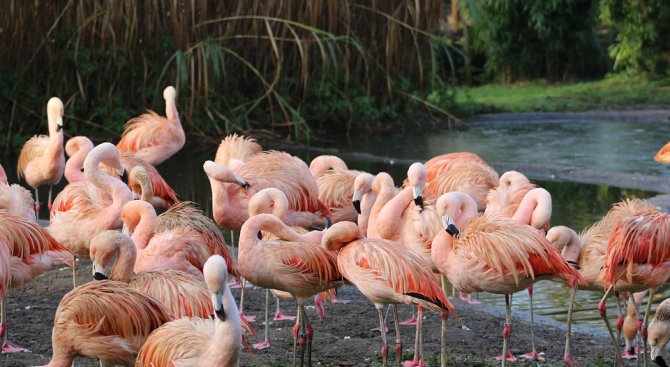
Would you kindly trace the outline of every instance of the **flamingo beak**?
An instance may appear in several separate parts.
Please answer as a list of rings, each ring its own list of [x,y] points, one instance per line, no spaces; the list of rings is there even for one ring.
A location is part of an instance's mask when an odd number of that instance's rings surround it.
[[[237,178],[236,182],[245,189],[249,189],[251,185],[245,180],[240,178]]]
[[[105,269],[104,268],[101,264],[97,262],[93,262],[93,276],[96,281],[99,281],[108,279],[105,273]]]
[[[460,233],[454,222],[452,217],[448,215],[445,215],[442,219],[444,228],[448,234],[454,237],[459,237]]]
[[[352,203],[358,214],[361,214],[361,204],[362,194],[359,190],[355,190],[353,195],[352,202]]]
[[[423,188],[422,188],[418,186],[414,186],[413,189],[413,196],[415,205],[419,206],[422,210],[424,209],[423,198],[422,199]]]
[[[220,320],[225,322],[226,320],[226,315],[222,303],[223,292],[222,291],[218,291],[216,292],[211,294],[213,304],[216,315]]]
[[[63,121],[62,117],[59,117],[57,121],[57,123],[56,132],[60,132],[62,130],[63,126]]]
[[[121,181],[128,185],[128,183],[129,179],[127,170],[126,170],[122,168],[123,172],[121,176]]]

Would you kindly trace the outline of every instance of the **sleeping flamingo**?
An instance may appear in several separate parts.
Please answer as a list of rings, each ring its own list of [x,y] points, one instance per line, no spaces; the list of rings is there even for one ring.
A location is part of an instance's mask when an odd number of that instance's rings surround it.
[[[246,161],[250,157],[262,151],[262,147],[258,144],[256,140],[250,137],[246,137],[234,134],[225,137],[218,146],[214,161],[215,163],[222,164],[231,169],[238,166]]]
[[[333,215],[333,222],[336,223],[342,221],[356,221],[358,214],[352,203],[352,194],[351,189],[356,178],[362,172],[354,170],[349,170],[345,162],[337,156],[327,155],[322,155],[313,159],[310,164],[309,169],[317,181],[320,200],[328,207]]]
[[[35,136],[30,139],[26,142],[21,150],[17,165],[18,178],[24,177],[29,186],[35,190],[35,206],[36,216],[39,220],[40,205],[38,187],[47,184],[49,185],[48,202],[49,211],[51,211],[53,186],[59,183],[63,175],[65,161],[63,147],[63,123],[64,107],[62,102],[58,97],[53,97],[48,101],[47,108],[47,112],[49,132],[48,136],[43,135]]]
[[[152,165],[158,165],[177,153],[185,145],[185,135],[180,120],[176,104],[176,91],[174,87],[169,86],[164,89],[163,95],[165,102],[166,117],[162,117],[150,110],[146,113],[131,119],[127,122],[121,139],[116,145],[120,153],[128,152],[135,156]]]
[[[418,305],[441,313],[443,321],[453,309],[430,270],[430,265],[424,261],[422,257],[410,250],[395,243],[380,239],[368,239],[363,236],[356,224],[349,222],[339,222],[324,232],[321,244],[331,251],[339,251],[337,258],[337,266],[342,275],[356,286],[375,306],[378,312],[382,339],[381,353],[384,367],[387,365],[387,344],[383,311],[385,305],[392,304],[395,324],[397,365],[401,366],[402,348],[397,317],[397,304],[407,304]]]
[[[74,268],[73,257],[66,248],[61,245],[33,220],[4,211],[0,209],[0,296],[2,303],[0,310],[0,336],[3,342],[2,347],[2,353],[22,352],[27,350],[14,345],[7,340],[6,313],[7,309],[6,302],[5,287],[18,287],[30,281],[55,265],[66,265]]]
[[[535,282],[544,279],[566,282],[572,288],[569,305],[566,341],[565,360],[567,364],[574,366],[569,346],[570,334],[570,325],[575,292],[578,281],[583,280],[580,274],[563,260],[560,254],[537,229],[500,216],[477,216],[477,203],[468,195],[457,191],[442,195],[436,203],[437,211],[441,215],[445,231],[439,233],[433,241],[431,252],[434,263],[447,278],[453,286],[464,292],[483,291],[505,295],[506,311],[506,320],[503,332],[503,342],[502,365],[506,364],[508,352],[508,340],[511,333],[511,294],[527,288]]]
[[[497,187],[499,180],[498,174],[490,166],[474,161],[463,161],[452,165],[427,182],[424,195],[429,196],[438,196],[447,192],[460,191],[470,195],[474,199],[477,204],[478,211],[484,211],[486,204],[486,197],[489,191]]]
[[[218,255],[214,255],[205,263],[203,271],[216,315],[215,320],[208,320],[193,318],[184,318],[166,323],[151,334],[141,349],[137,358],[136,367],[170,366],[175,365],[235,367],[239,366],[239,358],[242,346],[241,339],[241,322],[235,301],[227,284],[227,274],[226,261]]]
[[[154,191],[151,203],[156,207],[167,208],[179,202],[177,195],[154,166],[129,153],[119,153],[121,164],[128,174],[136,167],[141,167],[149,174]],[[69,183],[85,180],[85,175],[83,171],[83,163],[87,155],[94,147],[92,142],[86,136],[76,136],[68,140],[65,147],[65,150],[69,157],[65,165],[65,176]],[[121,176],[122,173],[112,167],[103,166],[103,171],[111,175]]]
[[[203,169],[209,178],[212,189],[213,214],[215,221],[225,229],[234,230],[239,230],[248,217],[248,201],[253,194],[267,187],[276,187],[286,194],[289,199],[290,209],[283,220],[291,225],[306,227],[314,225],[323,226],[330,219],[330,210],[318,199],[318,187],[316,181],[311,175],[306,164],[301,160],[286,153],[273,151],[269,151],[252,155],[247,161],[232,168],[209,161],[204,162]]]
[[[173,318],[168,309],[157,300],[138,291],[121,282],[105,280],[97,282],[90,282],[77,287],[65,295],[59,304],[55,316],[52,332],[52,347],[53,353],[50,363],[42,367],[70,367],[77,355],[100,359],[101,365],[106,366],[122,365],[127,366],[134,365],[137,354],[150,333]]]
[[[295,365],[296,351],[296,343],[299,338],[301,366],[304,362],[304,348],[307,343],[308,364],[311,364],[311,343],[313,332],[304,308],[305,299],[322,292],[342,285],[343,281],[337,267],[336,255],[320,247],[322,232],[315,231],[304,234],[298,234],[276,217],[270,214],[259,214],[248,219],[244,224],[240,234],[238,262],[240,274],[250,282],[261,287],[289,292],[298,302],[298,319],[293,329],[294,339],[294,348],[293,359]],[[275,235],[279,239],[270,241],[260,240],[258,235],[263,230]]]
[[[11,213],[28,219],[32,221],[36,221],[34,201],[30,191],[17,184],[8,185],[7,176],[2,166],[0,164],[0,210],[5,210]]]

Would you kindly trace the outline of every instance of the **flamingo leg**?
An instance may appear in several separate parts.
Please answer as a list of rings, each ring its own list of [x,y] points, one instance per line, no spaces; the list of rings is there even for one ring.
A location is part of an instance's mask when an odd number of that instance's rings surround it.
[[[418,317],[412,317],[416,319],[415,326],[416,324],[415,331],[414,354],[412,361],[407,361],[403,362],[403,367],[414,367],[419,365],[419,355],[420,349],[419,345],[420,337],[420,321],[422,314],[421,316],[420,312]],[[420,310],[420,306],[417,306],[417,310]]]
[[[506,319],[505,324],[503,330],[503,350],[501,358],[502,367],[504,367],[509,357],[510,361],[516,360],[510,353],[508,357],[509,343],[509,339],[512,332],[511,323],[511,294],[505,294],[506,314]]]
[[[544,357],[537,353],[535,344],[534,339],[534,321],[533,298],[533,286],[531,285],[527,290],[529,295],[530,315],[530,321],[531,341],[531,345],[532,351],[529,353],[521,355],[521,357],[530,360],[536,360],[543,361]]]
[[[650,288],[648,296],[646,309],[644,317],[642,324],[641,332],[643,349],[642,351],[644,359],[643,360],[643,366],[648,367],[649,363],[649,356],[647,352],[648,349],[647,344],[647,325],[652,303],[653,303],[653,298],[656,292],[656,288]]]
[[[615,347],[615,366],[623,366],[623,362],[621,356],[619,345],[612,330],[609,320],[607,317],[606,304],[606,300],[610,293],[614,288],[610,285],[607,289],[604,295],[599,304],[599,312],[604,321],[606,325],[612,341]]]
[[[77,256],[75,255],[74,254],[73,258],[72,277],[73,289],[76,288],[76,281],[77,263]]]
[[[6,319],[6,296],[0,303],[0,335],[2,342],[2,354],[16,353],[21,352],[29,352],[29,350],[15,345],[8,340],[8,335]]]
[[[283,314],[280,310],[280,301],[278,297],[275,297],[276,305],[276,312],[274,317],[274,321],[283,321],[288,320],[292,321],[296,319],[296,317],[292,316],[287,316]]]
[[[377,309],[379,318],[380,327],[380,331],[382,339],[381,355],[382,357],[383,367],[387,367],[387,340],[385,330],[385,323],[383,311],[383,305],[374,305]]]
[[[567,317],[566,332],[566,340],[565,345],[564,360],[565,364],[569,367],[578,367],[570,350],[571,326],[571,322],[576,292],[576,288],[571,288],[569,304]]]
[[[239,308],[240,316],[245,319],[249,322],[255,322],[256,318],[255,316],[245,314],[243,310],[244,304],[244,299],[246,284],[246,279],[242,278],[241,285],[241,290]]]
[[[617,341],[620,345],[621,343],[621,338],[624,320],[621,303],[621,299],[620,295],[618,291],[615,291],[614,294],[616,302],[617,312],[616,329],[617,337]]]
[[[269,289],[266,289],[265,306],[265,317],[264,338],[264,342],[260,343],[253,344],[253,348],[259,350],[270,348],[269,330],[269,293],[270,293]]]
[[[292,330],[294,339],[293,348],[293,367],[295,367],[296,363],[296,353],[298,336],[299,330],[301,326],[301,311],[300,302],[298,299],[297,315],[296,322]]]
[[[307,351],[308,367],[312,367],[311,351],[312,345],[313,333],[313,329],[310,322],[306,312],[303,305],[302,312],[304,320],[306,334],[307,346]]]
[[[52,205],[52,199],[53,185],[49,185],[48,200],[48,204],[47,202],[49,213],[51,213]]]
[[[395,347],[396,355],[397,367],[401,367],[402,357],[402,341],[400,335],[400,331],[397,314],[397,304],[393,304],[392,307],[393,316],[395,328],[396,336],[396,342]]]
[[[418,315],[418,319],[419,341],[419,367],[425,367],[425,360],[423,350],[422,337],[423,315],[424,309],[420,306],[418,306],[418,312],[417,310]]]
[[[412,314],[411,318],[400,322],[401,325],[405,325],[407,326],[412,325],[416,325],[417,321],[416,312],[415,314],[414,307],[412,307]]]
[[[37,188],[35,188],[35,206],[36,220],[40,221],[39,220],[40,207],[39,198],[39,192]]]
[[[440,339],[441,343],[440,352],[440,367],[446,367],[446,331],[447,327],[446,322],[447,317],[446,313],[441,315],[441,332]],[[442,274],[441,277],[441,283],[442,289],[446,298],[447,294],[447,280],[446,276]]]

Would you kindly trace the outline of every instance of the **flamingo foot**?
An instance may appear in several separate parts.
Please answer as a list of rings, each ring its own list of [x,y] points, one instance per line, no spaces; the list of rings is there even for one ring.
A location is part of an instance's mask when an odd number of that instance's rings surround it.
[[[482,304],[483,303],[477,300],[472,299],[472,297],[469,293],[466,298],[466,302],[469,304],[476,305]]]
[[[297,318],[294,316],[289,316],[285,315],[279,311],[277,312],[276,312],[273,320],[276,321],[293,321]]]
[[[378,327],[370,329],[370,331],[375,332],[381,332],[380,327]],[[384,325],[384,333],[388,333],[388,329],[387,325]]]
[[[253,344],[253,348],[257,350],[263,350],[268,348],[272,345],[270,345],[270,341],[269,339],[265,339],[262,343],[257,343]]]
[[[403,361],[402,365],[404,366],[402,367],[415,367],[419,366],[419,363],[418,356],[415,355],[414,359],[410,361]]]
[[[5,340],[2,346],[2,354],[18,353],[25,352],[30,352],[29,350],[18,346],[12,343],[7,340]]]
[[[342,304],[348,304],[352,302],[352,300],[346,299],[341,299],[333,298],[331,302],[333,303]]]
[[[544,361],[545,359],[544,357],[535,351],[534,351],[518,356],[524,359],[531,360]]]
[[[241,283],[239,280],[239,279],[234,278],[228,282],[229,289],[230,288],[241,288]]]
[[[508,352],[506,357],[506,361],[511,362],[516,362],[517,360],[517,358],[512,355],[511,352]],[[498,361],[500,361],[502,360],[502,356],[497,356],[494,358]]]
[[[240,318],[246,320],[246,322],[251,323],[256,321],[256,316],[245,314],[244,312],[240,312]]]
[[[579,367],[579,366],[574,359],[575,358],[571,355],[573,354],[566,354],[564,357],[564,363],[565,363],[567,367]]]
[[[637,359],[637,352],[636,350],[631,352],[627,351],[624,351],[622,354],[622,359],[630,360]]]
[[[417,321],[417,318],[415,313],[410,319],[400,322],[401,325],[405,325],[410,326],[416,325]]]

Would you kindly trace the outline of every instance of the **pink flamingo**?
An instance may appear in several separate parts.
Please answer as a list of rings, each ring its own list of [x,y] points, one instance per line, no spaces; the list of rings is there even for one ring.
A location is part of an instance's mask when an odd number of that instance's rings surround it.
[[[654,158],[654,160],[660,163],[665,164],[670,163],[670,142],[668,142],[657,152]]]
[[[367,234],[367,230],[370,213],[371,210],[377,197],[376,193],[372,191],[372,186],[375,176],[368,173],[361,173],[355,178],[353,186],[354,190],[352,198],[352,203],[358,214],[357,218],[357,222],[362,233]]]
[[[621,358],[626,359],[637,359],[638,349],[635,344],[635,340],[638,335],[638,331],[641,326],[641,321],[639,317],[639,308],[646,293],[646,292],[631,293],[629,297],[625,319],[624,319],[622,328],[625,339],[625,348]]]
[[[8,185],[7,176],[2,166],[0,164],[0,210],[5,210],[11,213],[28,219],[32,221],[36,221],[34,202],[32,195],[27,189],[17,184]]]
[[[667,367],[667,364],[663,358],[662,353],[670,338],[670,300],[666,299],[656,308],[655,315],[648,328],[648,335],[651,351],[650,350],[652,360],[662,367]]]
[[[640,211],[622,219],[616,226],[608,238],[604,275],[606,291],[599,306],[599,310],[606,323],[617,352],[617,362],[622,365],[621,355],[619,348],[606,316],[605,301],[613,289],[621,290],[617,283],[621,280],[642,285],[645,289],[649,289],[649,293],[646,310],[642,325],[642,336],[644,349],[644,366],[648,366],[648,356],[646,352],[647,332],[646,327],[654,295],[658,287],[665,284],[670,275],[670,219],[670,215],[654,209]]]
[[[500,176],[499,183],[497,187],[489,191],[487,195],[485,212],[488,214],[502,214],[508,217],[512,217],[518,208],[525,195],[531,190],[537,188],[526,176],[516,171],[507,171]]]
[[[419,255],[430,267],[433,272],[439,273],[432,261],[430,251],[432,240],[440,231],[442,226],[440,218],[435,211],[434,206],[424,205],[422,197],[426,182],[427,172],[423,164],[417,162],[411,165],[407,173],[408,179],[406,187],[383,207],[376,220],[375,225],[380,237],[402,245]],[[410,320],[401,323],[405,325],[416,324],[415,353],[413,360],[406,362],[404,366],[417,366],[420,362],[419,354],[422,336],[423,307],[418,306],[418,317],[414,315]]]
[[[438,176],[442,175],[446,170],[450,169],[453,165],[465,162],[472,162],[485,164],[485,161],[477,154],[470,152],[455,152],[453,153],[449,153],[434,157],[425,163],[425,165],[427,172],[427,182],[430,182]]]
[[[5,287],[17,287],[30,281],[55,265],[66,265],[74,268],[74,263],[72,255],[33,220],[0,210],[0,298],[2,298],[2,305],[0,311],[0,337],[2,337],[2,353],[9,353],[27,351],[10,343],[7,338],[6,315],[6,306]]]
[[[315,225],[323,226],[331,216],[329,210],[318,198],[318,187],[315,180],[311,175],[306,164],[297,158],[282,152],[269,151],[256,154],[250,157],[244,163],[232,168],[209,161],[204,162],[203,168],[209,178],[212,189],[213,212],[215,221],[225,229],[234,230],[239,230],[248,217],[248,201],[253,194],[267,187],[276,187],[287,195],[290,205],[290,210],[286,214],[284,220],[288,224],[304,227]]]
[[[178,196],[160,174],[154,166],[128,153],[119,153],[121,164],[127,173],[132,172],[133,168],[138,167],[142,167],[149,175],[154,192],[152,203],[155,207],[167,208],[179,202]],[[82,181],[86,179],[83,170],[83,163],[87,155],[94,148],[93,143],[86,136],[77,136],[68,140],[65,147],[66,152],[70,158],[67,161],[65,167],[65,176],[69,183]],[[111,167],[104,166],[103,170],[110,175],[121,176],[122,173]]]
[[[47,184],[49,185],[48,202],[48,207],[51,212],[53,185],[58,184],[63,176],[65,161],[63,147],[63,123],[64,107],[62,102],[58,97],[53,97],[48,101],[47,108],[47,112],[49,131],[49,136],[41,135],[35,136],[27,141],[22,148],[18,161],[17,167],[18,177],[24,177],[29,186],[35,190],[35,209],[37,218],[39,218],[40,205],[38,187]]]
[[[433,179],[428,181],[424,194],[427,196],[438,196],[444,193],[456,191],[460,191],[468,194],[474,199],[478,206],[479,212],[485,209],[487,193],[491,190],[498,186],[499,178],[497,173],[490,166],[474,161],[467,160],[453,164],[447,169],[443,171]]]
[[[236,134],[232,134],[223,138],[217,150],[214,161],[215,163],[222,164],[231,169],[240,165],[246,161],[250,157],[262,151],[262,148],[255,139],[248,137],[241,136]]]
[[[130,237],[117,231],[104,231],[95,236],[91,241],[90,248],[90,257],[93,263],[93,275],[96,280],[108,279],[129,284],[131,288],[135,289],[158,300],[169,309],[175,318],[192,317],[209,318],[213,313],[209,293],[203,280],[198,277],[178,270],[168,269],[142,271],[133,276],[133,270],[137,254],[136,246]],[[115,258],[108,277],[105,270],[109,263]]]
[[[156,215],[154,208],[147,202],[135,200],[125,204],[122,210],[121,217],[124,224],[124,232],[132,234],[132,240],[136,244],[138,252],[134,267],[135,272],[157,269],[171,269],[180,270],[198,277],[202,279],[202,268],[209,257],[215,254],[224,255],[230,265],[229,269],[235,277],[239,275],[228,251],[222,235],[211,221],[195,208],[184,208],[193,204],[187,202],[181,203],[169,210],[169,214],[160,219]],[[189,212],[192,216],[183,216]]]
[[[176,91],[174,87],[169,86],[162,92],[165,100],[166,118],[162,117],[149,109],[147,113],[127,121],[121,140],[116,144],[120,153],[128,152],[148,163],[155,166],[163,162],[179,151],[185,145],[185,135],[180,120],[176,104]]]
[[[58,305],[52,331],[52,347],[53,353],[50,363],[41,367],[70,367],[76,356],[84,356],[99,359],[103,366],[121,365],[132,366],[141,347],[151,332],[167,322],[173,320],[169,310],[157,300],[138,291],[121,282],[105,280],[98,282],[90,282],[79,286],[65,295]]]
[[[430,266],[416,253],[395,243],[380,239],[368,239],[363,236],[356,224],[349,222],[341,222],[328,229],[323,236],[321,244],[331,251],[339,251],[337,258],[337,266],[342,275],[356,286],[368,299],[374,303],[379,315],[382,344],[381,350],[383,365],[387,366],[387,344],[383,312],[384,305],[392,304],[395,324],[397,365],[401,366],[402,348],[397,319],[397,304],[409,304],[418,305],[441,313],[443,321],[443,336],[442,340],[444,344],[444,322],[447,316],[453,309],[429,268]],[[425,365],[422,351],[420,365]],[[447,350],[443,346],[442,353]],[[442,362],[446,355],[442,354]]]
[[[309,167],[311,173],[317,180],[317,184],[319,188],[319,198],[330,210],[333,214],[333,222],[336,223],[342,221],[356,221],[358,214],[352,203],[352,194],[351,189],[356,178],[362,172],[354,170],[349,170],[345,162],[337,156],[327,155],[322,155],[313,159]]]
[[[301,366],[304,362],[304,347],[307,342],[308,364],[311,364],[311,343],[313,331],[304,309],[305,299],[327,290],[342,285],[342,278],[337,268],[337,262],[335,254],[320,247],[322,232],[316,231],[305,234],[298,234],[276,217],[270,214],[259,214],[248,219],[244,224],[240,234],[238,262],[240,274],[252,283],[267,289],[276,289],[288,292],[298,301],[298,319],[293,329],[294,337],[294,348],[293,359],[295,363],[297,337],[300,329],[299,345],[300,343]],[[261,231],[270,232],[280,239],[270,241],[260,240],[257,234]]]
[[[55,239],[69,249],[76,257],[89,258],[89,241],[97,234],[105,230],[122,228],[121,213],[122,206],[133,198],[127,185],[120,180],[103,173],[99,170],[99,164],[103,163],[123,171],[116,148],[111,143],[102,143],[93,149],[86,158],[84,165],[87,180],[67,185],[56,197],[51,214],[51,223],[46,229]]]
[[[227,274],[226,261],[218,255],[214,255],[205,263],[203,271],[217,317],[213,320],[207,320],[192,318],[184,318],[166,323],[151,334],[138,354],[136,367],[168,366],[179,364],[193,366],[208,366],[237,367],[242,346],[241,339],[241,322],[235,301],[227,284]]]
[[[384,207],[390,200],[394,198],[397,193],[397,190],[394,184],[393,178],[386,172],[380,172],[375,176],[371,186],[371,191],[374,195],[375,199],[369,212],[369,216],[367,220],[368,226],[366,236],[370,238],[381,238],[379,233],[377,231],[376,222],[379,215]]]
[[[477,216],[477,204],[469,195],[457,192],[445,194],[439,198],[436,205],[438,213],[442,216],[445,232],[440,232],[433,242],[431,252],[434,263],[455,287],[464,292],[483,291],[492,293],[505,294],[506,308],[506,320],[503,332],[503,342],[502,365],[505,366],[508,354],[508,340],[511,333],[511,294],[527,288],[535,282],[544,279],[566,281],[572,288],[568,313],[565,358],[566,362],[572,359],[569,346],[571,316],[577,282],[583,280],[578,272],[567,264],[558,252],[537,229],[500,216]]]

